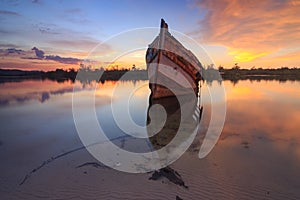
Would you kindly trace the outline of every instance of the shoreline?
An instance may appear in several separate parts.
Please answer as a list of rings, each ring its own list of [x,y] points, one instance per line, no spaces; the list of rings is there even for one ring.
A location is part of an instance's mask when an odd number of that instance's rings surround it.
[[[80,70],[80,77],[77,71],[69,71],[59,70],[46,72],[40,71],[33,71],[11,70],[0,69],[0,83],[11,82],[18,82],[26,80],[50,80],[59,82],[70,81],[74,82],[77,80],[83,83],[89,83],[95,81],[101,82],[108,81],[115,81],[122,80],[127,81],[148,80],[148,74],[147,70],[136,70],[132,71],[126,70],[122,70],[102,71],[98,70],[92,71],[84,70]],[[208,82],[217,81],[228,80],[234,82],[241,80],[259,81],[263,80],[276,81],[300,81],[300,69],[287,69],[265,70],[238,70],[228,69],[220,71],[213,69],[208,69],[203,71],[203,80]]]

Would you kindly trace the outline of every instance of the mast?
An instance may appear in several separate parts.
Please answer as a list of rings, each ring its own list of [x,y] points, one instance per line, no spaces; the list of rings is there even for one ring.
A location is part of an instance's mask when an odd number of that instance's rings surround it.
[[[164,47],[165,37],[165,32],[168,31],[168,25],[164,20],[162,17],[161,22],[159,38],[158,56],[157,61],[157,66],[155,72],[155,79],[154,90],[155,92],[157,87],[156,87],[158,71],[160,60],[161,54],[163,53],[161,53]]]

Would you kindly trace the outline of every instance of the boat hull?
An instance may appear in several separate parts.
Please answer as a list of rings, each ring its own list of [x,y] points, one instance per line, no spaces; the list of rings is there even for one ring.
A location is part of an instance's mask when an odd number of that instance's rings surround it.
[[[185,95],[195,93],[193,94],[198,94],[198,82],[192,79],[184,72],[167,65],[164,65],[160,64],[159,69],[160,70],[157,70],[155,65],[154,64],[150,66],[149,66],[148,70],[149,82],[149,87],[151,91],[151,98],[157,99],[162,98],[176,96],[181,95]]]
[[[202,66],[198,59],[168,32],[168,27],[166,23],[162,20],[160,33],[149,46],[146,55],[146,59],[149,81],[149,86],[151,90],[151,97],[155,99],[174,96],[183,95],[187,94],[194,93],[198,96],[198,92],[199,88],[198,83],[201,78],[201,74]]]

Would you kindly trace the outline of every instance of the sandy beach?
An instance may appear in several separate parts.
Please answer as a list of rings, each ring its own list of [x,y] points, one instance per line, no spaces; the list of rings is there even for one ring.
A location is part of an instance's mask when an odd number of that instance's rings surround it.
[[[295,92],[299,86],[299,82],[286,82],[284,86],[280,83],[267,81],[263,84],[258,82],[242,81],[234,86],[229,82],[225,82],[227,94],[227,112],[225,125],[217,144],[209,155],[203,159],[198,159],[198,153],[210,119],[209,104],[206,104],[205,88],[203,94],[204,111],[200,130],[193,143],[188,150],[180,158],[165,169],[141,174],[132,174],[118,171],[107,167],[94,158],[83,146],[77,134],[74,124],[70,105],[71,93],[50,93],[48,101],[39,101],[38,94],[34,94],[32,98],[18,104],[13,97],[10,104],[1,106],[1,119],[3,123],[1,133],[0,154],[1,164],[0,195],[2,199],[176,199],[299,199],[300,176],[299,171],[299,146],[298,125],[294,123],[299,117],[299,95]],[[121,137],[113,142],[124,149],[139,151],[150,145],[130,137]],[[135,103],[139,108],[133,112],[133,119],[139,119],[142,115],[146,121],[147,95],[137,96]],[[107,98],[99,98],[97,105],[99,117],[103,113],[107,113]],[[243,93],[239,95],[238,91],[246,88],[249,94],[258,94],[250,99],[246,98]],[[100,86],[102,93],[113,86],[110,82]],[[41,96],[43,90],[49,87],[50,82],[40,82]],[[290,88],[290,93],[284,93],[286,98],[280,98],[282,94],[281,88]],[[67,88],[69,83],[54,84],[57,91],[60,87]],[[120,85],[125,88],[135,87],[133,83],[125,82]],[[26,84],[15,83],[15,87],[19,86],[25,89]],[[83,95],[89,94],[89,90],[82,90]],[[116,132],[112,138],[119,138]],[[218,87],[216,82],[210,87]],[[22,97],[24,90],[19,90]],[[149,91],[145,87],[145,95]],[[259,114],[261,120],[256,120]],[[19,122],[17,126],[12,122]],[[28,87],[32,86],[27,81]],[[261,85],[259,90],[257,84]]]
[[[185,187],[162,175],[158,180],[151,180],[153,172],[145,174],[130,174],[108,168],[95,159],[84,149],[73,152],[51,161],[40,168],[36,168],[43,163],[37,163],[44,158],[31,160],[36,150],[26,152],[28,156],[24,155],[22,163],[15,163],[16,159],[6,160],[7,162],[1,164],[2,170],[8,172],[2,175],[2,181],[1,196],[5,199],[176,199],[176,195],[183,199],[234,199],[238,198],[247,199],[299,199],[299,176],[295,176],[298,170],[298,166],[287,166],[286,163],[290,162],[290,158],[284,158],[280,156],[274,156],[270,148],[265,147],[271,142],[260,138],[255,140],[247,147],[240,143],[239,136],[231,136],[218,144],[212,153],[207,158],[200,160],[197,156],[197,149],[191,149],[187,152],[177,161],[169,166],[179,174],[179,179],[183,180]],[[236,145],[230,148],[226,145],[226,140],[232,140]],[[28,179],[22,182],[27,173],[29,173]],[[30,174],[33,169],[37,170]],[[262,149],[265,153],[261,154]]]

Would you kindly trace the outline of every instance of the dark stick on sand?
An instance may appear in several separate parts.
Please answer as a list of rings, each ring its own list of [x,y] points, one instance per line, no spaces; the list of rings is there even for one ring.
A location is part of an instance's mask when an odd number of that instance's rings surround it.
[[[31,175],[39,170],[46,165],[55,160],[62,157],[72,153],[83,149],[87,147],[83,146],[78,148],[77,148],[67,152],[61,154],[54,157],[52,157],[49,159],[43,162],[41,165],[34,169],[26,175],[19,185],[23,185],[25,182]]]
[[[87,146],[82,146],[66,152],[53,157],[45,161],[40,165],[32,170],[27,174],[25,176],[21,182],[19,184],[20,186],[24,184],[31,176],[31,175],[35,173],[39,170],[46,165],[47,165],[52,162],[60,158],[70,154],[81,150],[89,147],[95,145],[103,143],[104,142],[96,142],[98,143],[94,143]],[[122,136],[112,139],[110,140],[112,141],[117,140],[123,138],[130,137],[127,135],[123,136]],[[81,167],[85,165],[89,165],[86,163],[77,167]]]
[[[109,169],[111,168],[102,164],[100,164],[96,162],[87,162],[85,163],[80,165],[75,168],[79,168],[87,166],[91,166],[97,168]]]

